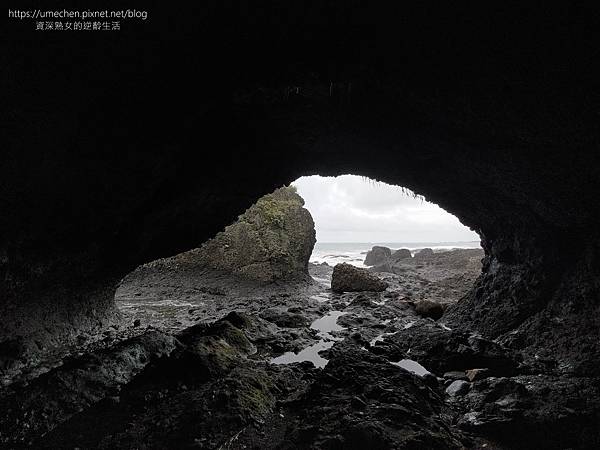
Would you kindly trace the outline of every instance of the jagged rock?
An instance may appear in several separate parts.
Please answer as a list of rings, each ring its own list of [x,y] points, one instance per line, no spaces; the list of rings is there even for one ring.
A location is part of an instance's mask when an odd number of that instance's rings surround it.
[[[17,387],[9,397],[2,398],[3,407],[0,416],[0,444],[15,444],[31,438],[37,434],[43,434],[80,411],[93,405],[105,398],[113,396],[123,386],[130,382],[151,363],[169,355],[178,347],[175,337],[156,331],[150,331],[141,335],[122,342],[107,350],[84,355],[73,359],[41,376],[27,386]]]
[[[336,264],[333,271],[331,285],[332,290],[339,293],[346,292],[373,291],[377,292],[384,291],[388,286],[386,282],[369,273],[367,270],[350,265],[346,263]]]
[[[415,254],[415,258],[426,258],[434,255],[434,251],[430,248],[425,248],[420,250]]]
[[[479,368],[477,369],[471,369],[466,371],[466,375],[470,382],[481,380],[491,375],[489,369],[485,368]]]
[[[309,323],[304,315],[297,313],[292,313],[292,312],[274,308],[271,308],[264,310],[260,313],[260,317],[270,322],[274,323],[280,327],[295,328],[301,328],[307,326]]]
[[[284,187],[262,197],[232,224],[214,238],[204,243],[197,253],[201,262],[212,268],[228,271],[241,276],[263,282],[272,282],[278,280],[289,280],[302,279],[308,277],[308,262],[316,240],[313,220],[309,212],[303,207],[304,201],[293,187]]]
[[[466,370],[476,367],[488,367],[492,376],[503,376],[515,374],[522,359],[520,355],[492,341],[460,331],[443,329],[434,322],[428,321],[422,321],[409,328],[400,330],[396,333],[387,337],[374,348],[378,353],[382,353],[392,360],[397,360],[408,357],[422,364],[435,374],[439,374],[451,371]]]
[[[292,405],[294,416],[288,423],[285,448],[346,449],[461,448],[461,435],[448,427],[440,413],[442,403],[438,394],[428,387],[424,379],[404,370],[399,370],[384,359],[363,350],[357,345],[343,343],[332,348],[329,362],[318,378],[302,396],[297,405]]]
[[[439,303],[428,300],[421,300],[415,305],[415,309],[416,313],[423,317],[428,317],[437,320],[442,317],[444,310],[443,306]]]
[[[401,248],[392,253],[391,258],[392,261],[397,261],[405,259],[412,258],[412,255],[409,249]]]
[[[392,253],[390,248],[381,246],[373,246],[371,250],[367,254],[363,263],[367,266],[373,266],[382,263],[386,261],[391,257]]]
[[[444,379],[457,380],[462,380],[466,381],[467,377],[464,371],[451,371],[443,373],[443,377]]]
[[[471,390],[458,401],[465,408],[465,412],[458,422],[460,428],[490,436],[503,444],[502,448],[597,448],[599,442],[597,432],[600,419],[600,390],[598,379],[581,377],[565,378],[537,374],[537,375],[500,378],[491,377],[471,384]]]
[[[449,385],[446,389],[446,394],[453,396],[457,396],[466,394],[470,390],[470,385],[467,381],[461,380],[456,380]]]

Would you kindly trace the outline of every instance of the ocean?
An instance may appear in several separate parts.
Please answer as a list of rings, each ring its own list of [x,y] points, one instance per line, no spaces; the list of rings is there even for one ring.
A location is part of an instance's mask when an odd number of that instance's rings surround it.
[[[401,248],[407,248],[412,252],[413,256],[419,250],[427,247],[431,248],[436,252],[447,251],[456,248],[480,248],[480,241],[468,241],[464,242],[438,242],[406,243],[397,242],[393,243],[335,243],[317,242],[314,247],[310,260],[310,262],[318,264],[325,262],[332,266],[339,263],[345,262],[360,267],[365,267],[363,263],[367,252],[375,245],[389,247],[392,251]]]

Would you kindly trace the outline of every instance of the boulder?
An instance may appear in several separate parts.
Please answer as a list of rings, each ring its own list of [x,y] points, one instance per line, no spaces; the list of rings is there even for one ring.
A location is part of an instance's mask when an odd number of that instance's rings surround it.
[[[373,246],[371,250],[367,254],[364,263],[367,266],[372,266],[380,264],[387,261],[391,257],[392,253],[390,248],[381,246]]]
[[[485,368],[478,368],[474,369],[471,369],[466,371],[466,375],[469,380],[471,382],[480,380],[488,377],[491,376],[490,371],[489,369]]]
[[[415,254],[415,258],[425,258],[430,257],[434,255],[434,251],[430,248],[425,248],[423,249],[422,249]]]
[[[442,317],[444,310],[443,306],[439,303],[428,300],[420,300],[415,306],[415,310],[417,314],[423,317],[428,317],[437,320]]]
[[[346,263],[336,264],[333,271],[331,285],[332,290],[337,293],[348,292],[373,291],[378,292],[383,291],[388,287],[387,283],[373,275],[366,270]]]
[[[303,207],[304,201],[297,193],[295,187],[283,187],[270,194],[263,196],[231,225],[227,227],[214,238],[203,244],[198,253],[202,262],[212,268],[226,271],[242,277],[263,282],[285,281],[308,278],[308,262],[316,240],[313,220],[309,212]]]
[[[448,371],[443,374],[443,379],[448,379],[453,381],[460,380],[466,381],[467,377],[464,371]]]
[[[405,259],[412,258],[412,255],[410,250],[408,249],[403,248],[396,250],[391,256],[391,260],[394,261],[399,261]]]
[[[468,382],[461,380],[456,380],[449,385],[446,389],[446,393],[451,396],[460,396],[465,394],[470,390],[470,385]]]

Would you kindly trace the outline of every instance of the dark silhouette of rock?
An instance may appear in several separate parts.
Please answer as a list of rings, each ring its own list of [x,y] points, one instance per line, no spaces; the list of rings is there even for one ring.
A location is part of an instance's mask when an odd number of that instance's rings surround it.
[[[379,246],[373,246],[371,250],[367,254],[363,263],[367,266],[372,266],[386,262],[391,256],[391,249],[387,247]]]
[[[412,258],[412,255],[409,249],[401,248],[392,253],[391,258],[392,261],[398,261],[409,258]]]
[[[314,223],[310,214],[303,206],[304,202],[293,187],[283,187],[261,198],[232,224],[214,238],[206,242],[197,252],[200,261],[212,268],[224,270],[243,277],[264,282],[272,282],[278,280],[294,280],[308,277],[308,262],[316,240],[315,235]]]
[[[489,367],[491,376],[502,376],[515,375],[523,357],[518,353],[495,342],[464,332],[442,328],[437,323],[429,321],[422,321],[407,329],[403,329],[385,339],[376,346],[378,352],[385,353],[390,360],[398,360],[406,357],[410,353],[410,358],[425,366],[428,370],[437,375],[452,371],[463,371],[477,367]]]
[[[393,366],[386,360],[363,350],[357,345],[343,344],[331,351],[331,358],[319,380],[306,392],[301,395],[300,401],[302,406],[289,421],[286,442],[290,448],[385,449],[418,448],[461,448],[460,435],[447,427],[438,411],[442,405],[435,390],[428,387],[428,380]]]
[[[506,448],[596,448],[598,441],[598,425],[600,405],[600,390],[596,379],[582,377],[564,378],[548,375],[532,375],[508,378],[487,378],[470,384],[472,389],[457,401],[464,406],[465,413],[458,421],[459,427],[470,432],[480,433],[495,437]]]
[[[377,292],[384,291],[387,287],[387,283],[373,275],[366,270],[346,263],[342,263],[334,266],[331,284],[332,291],[340,293],[345,292],[374,291]]]
[[[140,336],[124,341],[105,351],[96,352],[71,359],[69,363],[51,370],[25,387],[17,389],[10,395],[2,399],[3,409],[0,415],[0,444],[23,442],[33,435],[45,433],[81,410],[89,407],[117,392],[150,364],[169,355],[176,350],[178,343],[174,337],[158,331],[148,331]]]
[[[416,313],[423,317],[428,317],[437,320],[442,317],[444,310],[443,306],[439,303],[428,300],[422,300],[416,303],[415,308]]]

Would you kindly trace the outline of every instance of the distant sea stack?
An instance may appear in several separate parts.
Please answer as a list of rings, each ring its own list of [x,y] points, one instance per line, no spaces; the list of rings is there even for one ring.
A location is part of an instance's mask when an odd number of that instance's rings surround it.
[[[304,201],[293,186],[287,186],[262,197],[243,214],[239,216],[237,222],[226,227],[224,231],[219,233],[212,239],[203,244],[199,251],[201,261],[211,268],[227,271],[245,278],[266,282],[299,280],[308,278],[308,262],[316,240],[314,222],[308,210],[304,208]]]
[[[364,261],[364,265],[368,266],[372,266],[380,264],[385,262],[391,257],[392,253],[390,248],[381,246],[373,246],[371,250],[367,254]]]
[[[398,261],[409,258],[412,258],[412,255],[409,249],[403,248],[397,250],[393,252],[390,248],[382,246],[373,246],[371,250],[368,252],[364,261],[364,265],[369,266],[377,266],[388,263]]]

